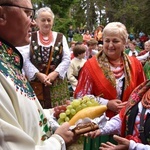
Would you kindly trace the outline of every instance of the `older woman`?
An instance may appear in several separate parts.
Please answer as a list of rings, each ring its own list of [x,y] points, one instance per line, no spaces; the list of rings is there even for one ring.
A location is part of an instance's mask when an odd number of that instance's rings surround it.
[[[48,108],[55,105],[58,105],[61,100],[69,98],[69,94],[67,82],[64,81],[67,79],[64,79],[70,63],[70,54],[69,49],[66,38],[63,34],[53,31],[52,30],[54,19],[54,15],[51,9],[47,7],[43,7],[45,8],[41,8],[37,11],[36,22],[39,29],[38,31],[32,33],[31,38],[30,53],[30,57],[28,57],[25,61],[24,69],[27,77],[31,81],[31,80],[35,81],[34,86],[32,81],[31,84],[35,91],[40,92],[42,93],[36,93],[39,98],[39,100],[44,100],[41,102],[44,102],[43,107]],[[39,84],[39,88],[37,84],[40,82],[44,84]],[[43,96],[40,94],[43,93]],[[37,87],[38,91],[36,89]],[[41,89],[42,87],[42,92]]]
[[[124,53],[126,43],[128,38],[128,34],[126,28],[122,23],[118,22],[113,22],[106,25],[103,31],[103,50],[98,53],[98,55],[93,57],[86,62],[83,67],[80,73],[77,87],[75,92],[74,97],[81,97],[85,95],[90,94],[97,96],[97,101],[101,104],[107,105],[108,109],[106,115],[110,118],[120,111],[125,105],[133,89],[143,82],[145,80],[145,76],[142,67],[141,63],[135,57],[131,57]],[[93,145],[91,144],[91,148],[98,149],[99,143]],[[86,140],[89,145],[90,141]],[[98,145],[95,148],[94,145]]]

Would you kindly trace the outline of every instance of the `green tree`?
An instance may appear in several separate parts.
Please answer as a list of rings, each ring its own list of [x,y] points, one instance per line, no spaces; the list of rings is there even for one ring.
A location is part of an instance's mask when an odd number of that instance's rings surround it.
[[[32,4],[33,2],[34,6],[37,6],[37,9],[42,8],[40,7],[46,6],[50,7],[55,15],[54,26],[53,25],[53,30],[64,33],[65,35],[66,33],[66,31],[70,25],[71,24],[73,24],[73,20],[69,17],[69,13],[70,7],[73,2],[74,1],[66,0],[57,1],[49,0],[32,0]]]
[[[74,1],[68,0],[57,1],[49,0],[33,0],[33,3],[36,3],[40,7],[44,5],[51,7],[56,17],[55,22],[54,29],[55,29],[64,33],[68,28],[72,24],[74,28],[78,27],[93,30],[97,25],[101,24],[105,26],[108,22],[117,21],[119,21],[125,24],[129,32],[132,32],[137,33],[141,30],[146,33],[150,35],[150,24],[149,20],[150,14],[149,7],[150,9],[150,1],[148,0],[100,0],[102,1],[96,0],[72,0]]]

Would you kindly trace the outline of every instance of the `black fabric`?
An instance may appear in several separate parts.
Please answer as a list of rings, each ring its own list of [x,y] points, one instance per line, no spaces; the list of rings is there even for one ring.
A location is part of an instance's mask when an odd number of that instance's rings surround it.
[[[130,109],[127,115],[128,117],[127,125],[126,129],[128,128],[126,135],[133,135],[134,126],[136,117],[138,113],[138,103],[133,107],[132,107],[131,111]],[[147,139],[149,139],[150,137],[150,125],[149,127],[150,123],[150,113],[148,113],[146,117],[146,118],[145,122],[143,126],[144,126],[144,131],[139,138],[140,138],[143,144],[150,144],[150,143],[148,143]]]
[[[36,31],[32,33],[31,41],[35,41],[37,44],[37,31]]]
[[[133,134],[135,119],[138,112],[138,103],[133,107],[132,108],[130,111],[130,114],[129,115],[127,124],[128,128],[127,135],[132,135]]]
[[[150,144],[150,142],[148,143],[147,139],[150,139],[150,113],[148,113],[146,117],[146,120],[144,126],[144,133],[146,141],[145,145],[146,144]]]
[[[124,92],[125,84],[125,76],[122,80],[123,82],[122,91],[120,99],[121,99],[122,101]]]
[[[140,125],[139,130],[140,138],[143,144],[146,144],[147,143],[146,140],[144,133],[144,117],[146,109],[146,108],[143,107],[140,117]]]
[[[54,50],[56,52],[53,52],[53,57],[54,59],[51,64],[52,65],[56,66],[51,70],[53,71],[53,69],[54,69],[61,63],[63,55],[63,46],[62,42],[63,34],[58,32],[56,40],[54,45],[55,46],[53,47],[58,46],[60,42],[60,51],[59,52],[58,50],[59,54],[55,53],[57,52],[55,49],[55,47]],[[57,55],[59,55],[59,59],[57,59],[56,60]],[[54,56],[55,54],[56,56]]]

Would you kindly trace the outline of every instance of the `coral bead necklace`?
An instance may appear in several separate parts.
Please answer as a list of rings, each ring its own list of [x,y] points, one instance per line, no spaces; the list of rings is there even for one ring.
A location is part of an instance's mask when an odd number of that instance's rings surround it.
[[[122,59],[119,63],[115,63],[111,61],[109,61],[112,67],[113,67],[112,71],[116,79],[120,78],[123,74],[124,72],[124,67]]]
[[[40,42],[44,45],[48,45],[52,42],[53,38],[52,33],[51,31],[48,36],[44,36],[39,30],[39,36]]]

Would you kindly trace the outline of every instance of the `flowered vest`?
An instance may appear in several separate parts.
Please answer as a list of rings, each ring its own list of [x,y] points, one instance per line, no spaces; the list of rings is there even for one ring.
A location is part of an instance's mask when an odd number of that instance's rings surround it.
[[[137,115],[138,111],[138,102],[132,109],[127,112],[126,117],[126,127],[125,132],[126,130],[125,134],[125,138],[127,135],[133,135],[134,126],[135,122],[135,119]],[[150,121],[150,113],[148,113],[145,120],[144,127],[144,137],[142,139],[139,137],[138,137],[141,141],[143,144],[149,144],[150,146],[150,127],[149,129]]]
[[[40,72],[45,73],[47,68],[48,60],[49,62],[49,57],[51,52],[50,50],[51,46],[49,47],[43,47],[38,44],[37,37],[37,32],[33,32],[32,34],[31,43],[31,62],[36,66],[34,67],[38,68]],[[63,53],[62,48],[63,44],[62,46],[62,36],[64,36],[60,33],[58,33],[57,36],[54,46],[52,57],[51,66],[49,72],[51,72],[55,70],[55,69],[60,63],[61,62]]]

